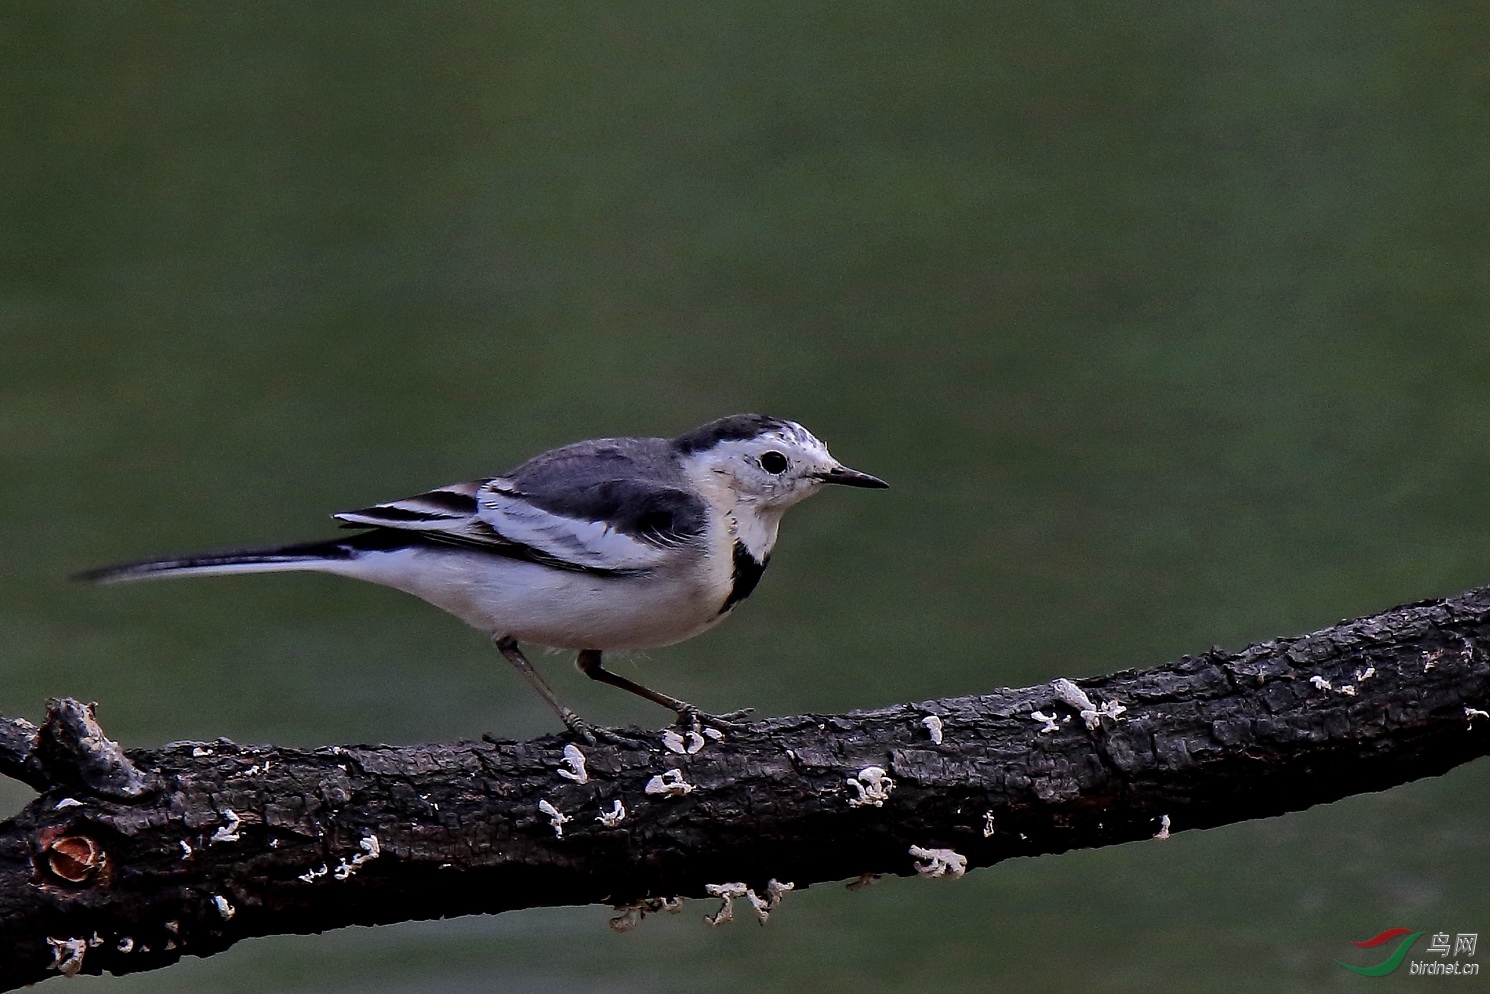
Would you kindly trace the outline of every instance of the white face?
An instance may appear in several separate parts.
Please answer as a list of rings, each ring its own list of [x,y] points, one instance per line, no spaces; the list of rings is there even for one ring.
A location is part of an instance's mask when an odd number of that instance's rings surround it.
[[[823,443],[799,425],[789,423],[783,430],[769,432],[751,439],[723,441],[693,456],[702,466],[722,479],[740,501],[768,508],[785,508],[799,502],[829,482],[868,487],[885,487],[878,479],[848,469],[832,457]]]

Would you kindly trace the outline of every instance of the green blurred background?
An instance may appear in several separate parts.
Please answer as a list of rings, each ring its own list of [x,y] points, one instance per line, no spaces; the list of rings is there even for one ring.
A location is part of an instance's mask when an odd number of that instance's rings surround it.
[[[0,15],[0,558],[0,714],[35,717],[53,694],[99,700],[105,727],[131,745],[205,736],[299,744],[542,734],[555,722],[477,633],[402,594],[318,576],[251,577],[91,590],[63,583],[68,572],[121,559],[327,536],[329,512],[501,470],[545,447],[598,434],[672,434],[729,411],[762,410],[804,421],[848,463],[892,480],[888,493],[828,493],[790,515],[774,565],[756,595],[721,630],[619,667],[706,707],[831,711],[1154,664],[1218,644],[1227,648],[1490,582],[1490,342],[1490,23],[1473,3],[1009,3],[942,4],[7,3]],[[1440,778],[1286,817],[1124,847],[1012,862],[946,885],[896,879],[857,894],[826,885],[792,896],[767,928],[704,929],[704,903],[615,937],[599,907],[260,940],[155,974],[76,983],[110,991],[694,991],[721,985],[830,991],[1032,989],[1340,990],[1361,982],[1332,962],[1384,927],[1490,933],[1486,880],[1490,766],[1479,762]],[[545,669],[578,711],[606,723],[657,721],[663,716],[550,658]]]

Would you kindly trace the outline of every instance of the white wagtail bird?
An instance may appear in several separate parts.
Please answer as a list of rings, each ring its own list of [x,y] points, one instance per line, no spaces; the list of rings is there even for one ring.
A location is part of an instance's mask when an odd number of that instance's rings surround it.
[[[173,576],[313,570],[369,581],[413,594],[484,632],[574,733],[593,743],[596,731],[562,704],[519,649],[520,641],[578,651],[577,666],[589,677],[626,690],[675,711],[681,721],[726,725],[746,712],[715,716],[602,668],[603,651],[649,649],[688,640],[721,622],[755,588],[770,558],[784,511],[829,484],[883,489],[887,483],[839,464],[822,442],[797,423],[756,414],[723,417],[674,439],[623,437],[582,441],[545,452],[499,476],[446,486],[407,498],[332,516],[358,533],[338,539],[275,548],[144,561],[89,571],[78,578],[111,582]]]

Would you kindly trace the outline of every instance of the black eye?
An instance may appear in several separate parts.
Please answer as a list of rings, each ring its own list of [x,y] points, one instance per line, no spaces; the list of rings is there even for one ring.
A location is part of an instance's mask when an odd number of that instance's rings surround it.
[[[763,470],[774,475],[784,472],[788,466],[788,459],[781,453],[773,450],[766,452],[760,456],[758,462]]]

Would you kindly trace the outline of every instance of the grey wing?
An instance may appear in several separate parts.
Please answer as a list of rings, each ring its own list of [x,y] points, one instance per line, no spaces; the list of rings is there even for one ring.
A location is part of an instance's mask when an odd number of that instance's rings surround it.
[[[412,531],[431,541],[460,545],[539,562],[559,568],[618,575],[649,571],[673,557],[680,548],[696,544],[705,531],[706,509],[702,500],[677,484],[683,481],[641,466],[625,467],[626,460],[565,459],[567,472],[556,472],[551,462],[546,472],[528,473],[528,487],[519,481],[529,463],[509,476],[449,486],[401,500],[333,515],[347,525]]]

